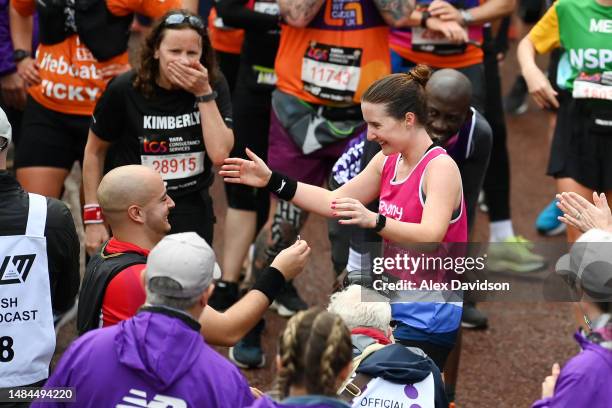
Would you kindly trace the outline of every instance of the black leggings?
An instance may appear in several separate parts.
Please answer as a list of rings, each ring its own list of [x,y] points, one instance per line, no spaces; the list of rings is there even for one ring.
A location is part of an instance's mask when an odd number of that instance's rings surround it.
[[[484,115],[492,130],[493,138],[490,160],[483,187],[489,209],[489,218],[491,222],[510,219],[510,176],[509,157],[506,143],[507,135],[504,112],[502,104],[501,83],[496,51],[490,38],[490,28],[485,28],[484,63],[486,91],[486,101]]]

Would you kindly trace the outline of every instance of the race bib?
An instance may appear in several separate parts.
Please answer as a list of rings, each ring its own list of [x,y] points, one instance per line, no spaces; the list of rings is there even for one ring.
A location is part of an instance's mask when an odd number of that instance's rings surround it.
[[[356,408],[363,407],[373,408],[386,407],[408,407],[431,408],[435,407],[434,381],[433,374],[430,373],[424,380],[413,384],[398,384],[387,381],[381,378],[375,378],[368,383],[363,393],[352,401],[352,407]]]
[[[337,102],[351,102],[360,81],[362,49],[358,48],[339,47],[313,42],[307,49],[302,62],[301,78],[306,91],[319,98]]]
[[[195,153],[189,153],[165,155],[146,155],[141,156],[141,164],[159,172],[163,180],[171,180],[182,179],[195,176],[204,172],[204,152],[197,152]]]
[[[585,73],[581,73],[575,80],[573,84],[573,89],[572,96],[576,99],[595,99],[612,100],[612,71],[606,71],[606,72],[589,75]]]
[[[205,154],[202,141],[199,136],[194,137],[188,133],[181,136],[175,136],[171,137],[156,135],[151,135],[139,138],[140,142],[141,164],[158,172],[164,181],[185,179],[199,175],[204,172],[204,166]]]

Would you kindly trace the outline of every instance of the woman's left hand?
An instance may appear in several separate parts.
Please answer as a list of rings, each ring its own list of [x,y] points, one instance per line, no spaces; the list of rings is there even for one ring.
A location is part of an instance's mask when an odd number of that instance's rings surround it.
[[[339,223],[345,225],[356,225],[365,228],[374,228],[376,225],[377,214],[369,210],[358,200],[351,198],[339,198],[332,201],[331,207],[332,211],[332,216],[340,218]]]
[[[168,64],[168,75],[171,82],[177,86],[195,95],[196,97],[212,93],[212,89],[209,83],[208,71],[200,62],[196,62],[190,65],[185,64],[177,61],[173,61]]]

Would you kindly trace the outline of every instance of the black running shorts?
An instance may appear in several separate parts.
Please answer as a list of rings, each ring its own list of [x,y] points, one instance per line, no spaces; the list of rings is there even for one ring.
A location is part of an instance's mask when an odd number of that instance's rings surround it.
[[[595,105],[592,101],[584,100],[576,100],[568,96],[561,98],[561,105],[558,111],[556,125],[547,174],[559,178],[568,177],[589,188],[601,192],[612,190],[612,126],[612,101],[598,101]]]
[[[66,114],[54,111],[44,107],[30,97],[28,97],[22,121],[20,141],[16,151],[15,168],[28,167],[51,167],[71,169],[75,161],[82,163],[85,147],[87,140],[91,117],[87,116]]]

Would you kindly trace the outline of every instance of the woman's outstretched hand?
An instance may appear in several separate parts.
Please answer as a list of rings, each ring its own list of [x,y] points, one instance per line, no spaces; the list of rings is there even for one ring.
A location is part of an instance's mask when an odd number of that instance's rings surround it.
[[[369,210],[358,200],[351,198],[336,198],[331,204],[332,216],[340,218],[339,223],[345,225],[356,225],[363,228],[374,228],[376,225],[377,214]]]
[[[246,153],[251,160],[247,160],[240,158],[229,158],[225,159],[223,164],[219,173],[224,179],[226,183],[242,184],[257,187],[265,187],[269,182],[272,172],[261,158],[247,148]]]

